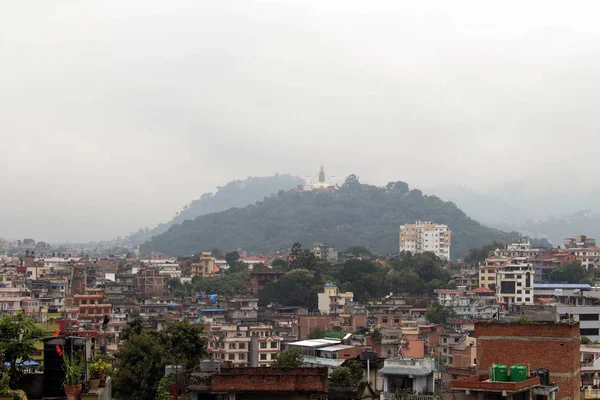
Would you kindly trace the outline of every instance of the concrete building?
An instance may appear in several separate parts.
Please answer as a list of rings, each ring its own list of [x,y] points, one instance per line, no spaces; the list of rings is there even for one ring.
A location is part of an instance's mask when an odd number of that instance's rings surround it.
[[[329,282],[325,284],[324,292],[318,294],[318,309],[322,314],[329,315],[336,317],[344,311],[344,307],[345,305],[353,302],[353,293],[349,292],[341,293],[338,288],[338,287]]]
[[[209,346],[207,350],[211,354],[213,359],[225,362],[235,367],[249,367],[253,366],[262,367],[269,366],[276,357],[281,349],[281,345],[282,339],[272,335],[272,326],[258,325],[249,326],[233,324],[224,324],[222,325],[211,325],[210,330]]]
[[[506,257],[495,257],[493,258],[487,258],[483,264],[479,266],[478,270],[479,274],[479,287],[482,287],[494,290],[496,289],[496,274],[497,270],[509,262],[510,259]]]
[[[213,257],[211,252],[202,252],[198,263],[193,263],[191,266],[191,273],[192,277],[198,275],[203,276],[210,276],[215,273],[216,259],[217,258]]]
[[[424,221],[418,221],[414,224],[407,224],[400,226],[399,243],[399,252],[407,252],[416,253],[431,252],[442,259],[449,260],[451,255],[450,251],[451,245],[451,231],[447,225]]]
[[[385,359],[384,366],[380,372],[383,377],[383,388],[382,399],[396,399],[395,394],[396,390],[406,390],[412,394],[434,393],[435,387],[434,375],[435,369],[435,361],[431,358],[417,359],[403,358],[399,357]]]
[[[510,262],[498,269],[496,273],[496,295],[499,303],[504,303],[508,306],[517,305],[529,305],[534,304],[534,269],[532,264],[528,262],[526,257],[513,257]]]
[[[311,249],[311,251],[317,259],[330,261],[331,262],[338,262],[338,252],[333,246],[329,246],[322,243],[314,243]]]

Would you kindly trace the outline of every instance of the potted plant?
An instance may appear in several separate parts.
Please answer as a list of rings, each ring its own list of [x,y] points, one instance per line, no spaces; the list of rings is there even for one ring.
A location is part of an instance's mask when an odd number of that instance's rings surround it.
[[[63,359],[63,369],[65,372],[65,377],[64,388],[68,400],[79,400],[82,389],[83,374],[85,366],[83,360],[82,353],[78,351],[71,354],[70,357],[65,354],[64,350],[64,346],[56,345],[56,351]]]
[[[13,392],[10,388],[9,383],[10,379],[8,373],[4,372],[1,377],[0,380],[0,399],[8,399],[13,400],[14,396]]]
[[[111,369],[111,365],[107,359],[107,357],[99,354],[95,356],[92,362],[89,367],[90,377],[88,388],[90,391],[99,387],[103,387],[106,381],[106,376],[110,373]]]

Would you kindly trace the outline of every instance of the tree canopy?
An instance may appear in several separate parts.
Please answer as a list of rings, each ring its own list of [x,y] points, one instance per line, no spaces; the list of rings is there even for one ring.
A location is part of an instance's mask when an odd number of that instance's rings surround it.
[[[181,365],[189,370],[198,365],[200,360],[207,355],[206,348],[207,343],[203,335],[203,328],[199,325],[192,324],[187,321],[179,321],[169,324],[164,332],[144,331],[142,319],[136,318],[127,323],[120,338],[126,332],[123,348],[117,351],[115,355],[118,361],[118,367],[114,375],[114,389],[119,399],[128,400],[155,400],[157,393],[158,385],[164,375],[164,366],[169,365]]]
[[[22,373],[17,366],[17,361],[22,362],[30,360],[30,355],[35,351],[35,342],[44,336],[44,332],[36,326],[32,319],[26,318],[22,311],[14,315],[6,315],[0,318],[0,361],[4,366],[4,363],[9,363],[9,371],[12,384],[16,383]]]
[[[300,349],[294,347],[281,351],[277,356],[277,357],[271,364],[272,367],[286,367],[297,368],[303,366],[303,357]]]
[[[416,189],[406,192],[406,188],[402,183],[394,182],[385,187],[361,184],[356,177],[350,176],[338,192],[332,193],[287,191],[265,198],[255,204],[200,216],[171,227],[169,231],[154,237],[141,247],[142,254],[148,254],[157,251],[172,255],[187,255],[197,253],[203,249],[216,247],[230,249],[242,248],[255,253],[280,251],[289,248],[296,242],[306,245],[318,240],[342,249],[352,246],[364,246],[379,254],[395,254],[398,250],[398,234],[400,224],[413,223],[418,220],[429,220],[449,225],[453,232],[452,241],[452,253],[454,257],[465,257],[470,248],[478,247],[494,241],[508,241],[518,238],[516,233],[510,234],[483,226],[467,216],[452,203],[443,201],[434,196],[426,196]]]

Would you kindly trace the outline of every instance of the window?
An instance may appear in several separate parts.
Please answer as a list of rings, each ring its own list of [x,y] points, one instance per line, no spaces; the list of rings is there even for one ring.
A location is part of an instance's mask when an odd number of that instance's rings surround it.
[[[240,353],[239,355],[239,359],[241,360],[245,360],[246,358],[246,354],[244,353]]]
[[[583,336],[598,336],[599,334],[599,329],[597,328],[581,328],[580,330],[580,334]]]
[[[526,294],[530,294],[530,290],[526,290],[525,293]]]
[[[517,290],[516,293],[518,294],[522,294],[522,290]]]
[[[388,323],[388,319],[387,318],[383,318],[382,321],[382,323],[385,323],[383,324]]]
[[[517,297],[515,301],[517,302],[521,302],[523,300],[519,297]]]
[[[260,348],[262,349],[266,349],[267,347],[267,343],[265,342],[261,342],[260,344]]]
[[[272,349],[276,349],[278,347],[278,343],[276,342],[271,342],[270,347]]]
[[[236,347],[235,343],[229,343],[229,349],[236,349]]]
[[[267,354],[260,354],[260,360],[267,360]]]
[[[235,354],[229,354],[228,356],[228,360],[235,360]]]
[[[399,323],[400,321],[400,319],[399,318],[395,318],[394,321],[394,323]]]
[[[599,314],[580,314],[579,317],[579,321],[598,321],[599,319]]]
[[[246,349],[246,343],[239,343],[239,349]]]

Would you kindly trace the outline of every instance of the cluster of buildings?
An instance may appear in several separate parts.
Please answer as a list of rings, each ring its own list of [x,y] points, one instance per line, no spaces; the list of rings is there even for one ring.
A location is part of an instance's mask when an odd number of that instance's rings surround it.
[[[285,273],[269,267],[273,257],[251,257],[241,252],[242,259],[248,266],[245,283],[248,295],[223,296],[218,293],[196,293],[174,297],[172,282],[189,283],[194,279],[220,279],[229,266],[208,251],[188,258],[78,257],[68,253],[46,257],[29,251],[18,257],[3,255],[0,271],[0,315],[22,312],[49,331],[55,329],[72,336],[93,337],[100,348],[111,354],[119,349],[121,330],[132,317],[142,316],[148,329],[162,330],[172,321],[185,320],[205,326],[209,357],[196,371],[188,371],[188,381],[181,387],[195,398],[281,398],[334,399],[338,398],[432,400],[441,398],[465,400],[549,398],[600,399],[600,348],[592,343],[600,341],[600,289],[585,283],[569,284],[549,282],[551,271],[577,260],[589,270],[599,267],[599,250],[593,239],[582,236],[566,239],[561,249],[534,248],[527,239],[492,250],[479,266],[461,265],[452,279],[454,289],[437,289],[433,295],[390,295],[363,303],[356,302],[352,292],[344,292],[330,281],[317,293],[317,311],[298,306],[271,306],[258,310],[258,296],[265,286]],[[400,228],[400,252],[431,252],[449,261],[451,232],[447,226],[426,221]],[[338,368],[359,366],[363,369],[362,384],[344,388],[329,379]],[[303,368],[283,369],[271,367],[284,349],[298,349],[302,356]],[[316,242],[311,249],[316,258],[336,262],[339,256],[333,247]],[[434,320],[429,313],[438,309],[450,311],[444,320]],[[41,346],[32,358],[43,363]]]

